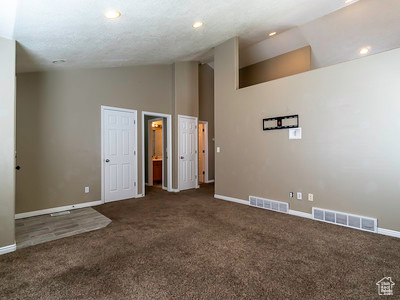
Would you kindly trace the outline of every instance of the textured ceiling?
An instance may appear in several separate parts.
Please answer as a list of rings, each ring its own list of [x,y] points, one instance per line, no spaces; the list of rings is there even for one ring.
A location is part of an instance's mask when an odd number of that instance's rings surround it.
[[[400,0],[363,0],[349,6],[309,22],[301,26],[290,29],[273,37],[244,48],[240,52],[240,67],[244,67],[308,45],[312,47],[312,65],[314,69],[339,63],[362,57],[359,52],[360,48],[369,47],[370,51],[367,55],[371,55],[400,47]]]
[[[123,0],[56,0],[18,0],[13,38],[18,41],[17,64],[18,72],[24,72],[71,68],[109,67],[151,64],[164,64],[176,61],[199,58],[213,47],[234,36],[239,36],[242,45],[246,46],[263,40],[270,31],[281,31],[298,26],[344,7],[344,0],[241,0],[219,1],[204,0],[200,1],[188,0]],[[114,20],[107,20],[102,16],[107,9],[116,9],[122,12],[121,18]],[[196,30],[190,27],[195,20],[201,20],[206,25]],[[55,65],[52,60],[65,59],[67,63]]]

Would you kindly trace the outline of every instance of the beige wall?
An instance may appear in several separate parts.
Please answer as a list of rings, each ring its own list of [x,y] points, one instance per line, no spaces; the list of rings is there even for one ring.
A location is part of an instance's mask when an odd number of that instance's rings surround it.
[[[311,213],[312,206],[358,214],[377,218],[379,227],[400,231],[400,219],[398,213],[400,206],[400,141],[399,137],[400,127],[400,49],[395,50],[269,82],[238,90],[238,39],[232,39],[215,48],[215,124],[216,146],[221,147],[221,152],[216,154],[216,194],[248,200],[249,194],[290,203],[291,209]],[[288,140],[288,130],[262,132],[262,118],[278,116],[299,113],[303,136],[303,140]],[[288,200],[288,192],[303,192],[303,200]],[[314,202],[307,201],[306,193],[314,193]]]
[[[142,178],[141,114],[142,110],[160,113],[173,114],[173,92],[171,88],[173,84],[173,71],[171,65],[151,66],[55,72],[27,73],[17,75],[17,141],[18,163],[22,169],[18,172],[17,179],[16,212],[20,213],[56,207],[101,200],[101,123],[100,106],[105,105],[138,110],[138,162],[139,166],[138,189],[142,194]],[[84,186],[90,186],[90,193],[84,194]]]
[[[176,190],[178,187],[178,120],[178,115],[184,115],[198,117],[199,109],[198,66],[198,62],[178,62],[174,64],[174,102],[173,106],[175,115],[173,122],[173,128],[174,126],[173,134],[175,138],[174,140],[173,149],[174,158],[176,158],[173,163],[173,186]]]
[[[214,140],[214,70],[207,64],[203,64],[199,66],[199,121],[208,121],[208,179],[210,180],[214,179],[214,157],[215,153]]]
[[[278,56],[240,69],[239,76],[240,88],[249,86],[269,81],[297,74],[311,70],[311,47],[307,46]]]
[[[15,52],[15,41],[0,38],[0,139],[1,143],[0,152],[0,247],[11,245],[15,244],[14,225],[15,184]]]

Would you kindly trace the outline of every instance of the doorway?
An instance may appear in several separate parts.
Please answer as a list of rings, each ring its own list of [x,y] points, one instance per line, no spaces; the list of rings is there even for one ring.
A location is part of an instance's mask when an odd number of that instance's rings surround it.
[[[164,147],[164,140],[165,118],[154,118],[147,120],[147,128],[144,130],[147,131],[147,136],[145,136],[145,146],[147,153],[145,153],[145,159],[147,163],[147,169],[145,168],[146,185],[153,186],[161,188],[166,189],[166,185],[164,179],[164,164],[166,156],[166,151]]]
[[[207,183],[209,182],[208,177],[208,122],[204,121],[199,121],[198,130],[199,151],[198,152],[198,173],[199,183]]]
[[[137,165],[137,111],[113,107],[101,106],[101,125],[102,129],[101,140],[101,156],[102,162],[101,166],[102,174],[102,200],[105,202],[110,202],[137,197],[137,173],[138,169]]]
[[[143,197],[145,194],[145,186],[155,186],[170,191],[172,190],[172,156],[169,154],[172,153],[172,134],[171,115],[151,112],[142,112],[142,183]]]
[[[178,154],[179,158],[178,169],[179,186],[179,190],[185,190],[189,189],[198,188],[198,145],[197,118],[189,116],[178,115]]]

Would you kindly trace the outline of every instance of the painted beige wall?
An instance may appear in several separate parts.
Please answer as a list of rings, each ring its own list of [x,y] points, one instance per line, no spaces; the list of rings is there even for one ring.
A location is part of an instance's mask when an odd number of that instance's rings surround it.
[[[199,66],[199,121],[208,121],[208,179],[210,180],[214,179],[214,157],[215,153],[214,140],[213,141],[214,135],[214,70],[207,64],[203,64]]]
[[[174,126],[173,134],[176,138],[174,139],[173,152],[175,159],[173,163],[173,188],[178,189],[178,115],[184,115],[198,117],[199,111],[199,92],[198,83],[199,85],[198,76],[198,62],[178,62],[174,64],[174,105],[173,105],[175,116],[173,122],[173,128]]]
[[[15,58],[16,48],[15,41],[0,38],[0,139],[1,143],[0,152],[0,247],[11,245],[15,244],[14,225],[15,186]]]
[[[400,53],[399,49],[332,66],[237,90],[238,82],[238,42],[236,37],[215,48],[215,122],[216,146],[221,147],[221,152],[216,154],[216,194],[248,200],[249,194],[290,203],[290,209],[311,213],[312,206],[358,214],[377,218],[379,227],[400,231],[399,209],[400,181],[400,141],[399,137],[400,127]],[[303,136],[303,140],[288,140],[288,130],[262,132],[262,118],[299,113]],[[288,195],[290,191],[303,193],[304,200],[289,200]],[[314,202],[307,201],[306,193],[314,193]]]
[[[309,71],[311,70],[311,47],[307,46],[278,56],[240,69],[239,76],[240,88],[249,86],[269,81]]]
[[[173,79],[172,65],[136,67],[55,72],[25,73],[17,75],[17,140],[18,162],[22,169],[17,174],[16,212],[20,213],[56,207],[101,200],[101,121],[100,106],[105,105],[138,110],[138,164],[139,168],[138,185],[139,193],[142,193],[142,180],[141,114],[142,110],[154,112],[172,114],[172,85]],[[90,193],[84,194],[84,186],[90,186]]]

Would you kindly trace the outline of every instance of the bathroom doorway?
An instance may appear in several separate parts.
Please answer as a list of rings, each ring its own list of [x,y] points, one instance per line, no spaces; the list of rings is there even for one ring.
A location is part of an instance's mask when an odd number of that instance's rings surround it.
[[[172,152],[172,145],[170,141],[172,140],[171,121],[171,115],[147,112],[142,112],[142,147],[143,191],[143,197],[145,194],[145,185],[170,191],[172,188],[172,157],[168,154]]]

